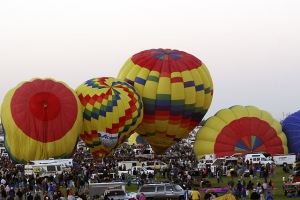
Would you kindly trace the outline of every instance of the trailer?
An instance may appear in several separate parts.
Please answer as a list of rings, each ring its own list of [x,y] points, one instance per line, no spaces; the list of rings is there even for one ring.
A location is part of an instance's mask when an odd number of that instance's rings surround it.
[[[293,165],[296,161],[296,154],[275,154],[273,157],[273,159],[276,165]]]
[[[69,167],[73,167],[73,160],[72,158],[68,159],[58,159],[50,158],[47,160],[32,160],[27,164],[32,165],[52,165],[50,164],[64,165]]]

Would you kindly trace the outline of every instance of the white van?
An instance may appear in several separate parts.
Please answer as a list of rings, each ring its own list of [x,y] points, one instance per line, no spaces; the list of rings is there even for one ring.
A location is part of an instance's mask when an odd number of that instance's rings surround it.
[[[273,159],[276,165],[285,165],[283,164],[289,165],[294,164],[296,161],[296,155],[294,154],[275,154],[273,157]]]
[[[164,169],[168,168],[168,165],[166,163],[159,161],[144,161],[146,162],[142,162],[142,166],[143,166],[147,169],[153,169],[151,170],[158,169]]]
[[[37,175],[40,177],[48,177],[52,175],[53,176],[57,174],[62,174],[63,172],[64,171],[68,169],[68,167],[64,165],[58,164],[42,164],[32,165],[28,164],[24,166],[24,169],[25,175],[32,175],[36,176]]]
[[[268,156],[268,158],[264,156],[264,155],[260,153],[255,153],[257,154],[246,154],[245,157],[245,161],[249,160],[247,161],[251,162],[251,160],[253,164],[259,164],[259,163],[263,165],[270,164],[274,164],[274,163]]]

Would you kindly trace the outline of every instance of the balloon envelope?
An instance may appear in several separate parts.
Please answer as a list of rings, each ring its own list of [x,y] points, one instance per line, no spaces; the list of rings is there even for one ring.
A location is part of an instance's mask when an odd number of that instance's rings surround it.
[[[137,53],[127,60],[119,72],[118,77],[134,86],[142,97],[144,108],[144,116],[142,124],[137,128],[136,132],[140,134],[152,147],[156,154],[160,154],[189,134],[200,122],[208,110],[212,101],[213,89],[213,84],[207,67],[196,57],[183,51],[166,49],[151,49]]]
[[[230,156],[236,153],[241,153],[243,154],[255,152],[267,152],[271,154],[279,154],[288,153],[287,142],[286,136],[283,132],[280,123],[276,120],[267,112],[259,109],[253,106],[234,106],[227,109],[223,109],[219,111],[213,116],[207,119],[204,125],[197,131],[194,147],[194,153],[198,159],[202,158],[205,154],[216,154],[217,157]]]
[[[140,145],[138,144],[143,145],[147,145],[147,143],[142,137],[142,136],[137,133],[133,133],[128,139],[127,142],[129,145]]]
[[[18,163],[27,162],[31,160],[39,160],[53,158],[66,158],[71,157],[77,142],[79,134],[82,129],[82,113],[79,109],[81,105],[76,93],[63,82],[58,82],[53,79],[33,79],[29,81],[21,83],[7,93],[4,99],[1,107],[2,121],[5,133],[5,145],[6,149],[13,160]]]
[[[106,77],[101,77],[88,80],[79,86],[76,91],[83,107],[83,132],[80,136],[82,140],[86,143],[95,157],[105,157],[112,153],[114,149],[124,142],[133,132],[142,121],[143,113],[143,104],[140,96],[134,88],[129,84],[114,78]]]
[[[287,135],[289,153],[293,153],[297,154],[300,153],[300,111],[298,111],[294,113],[285,118],[282,122],[282,124],[283,132]]]

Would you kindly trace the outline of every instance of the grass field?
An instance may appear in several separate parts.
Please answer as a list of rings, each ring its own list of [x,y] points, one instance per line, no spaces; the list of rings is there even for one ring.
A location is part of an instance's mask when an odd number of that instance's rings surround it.
[[[274,178],[272,178],[272,181],[274,181],[275,185],[274,184],[275,189],[272,193],[274,197],[274,199],[279,200],[288,199],[283,193],[282,186],[283,182],[283,178],[284,176],[286,181],[287,180],[289,176],[289,174],[283,172],[282,167],[279,167],[279,165],[276,169],[276,173]],[[231,178],[232,177],[223,176],[222,179],[223,179],[223,183],[217,183],[217,179],[216,177],[212,178],[210,178],[211,184],[212,182],[212,187],[217,187],[228,186],[228,182]],[[130,187],[126,186],[126,190],[129,192],[137,192],[138,188],[138,186],[136,185],[131,185]],[[253,181],[256,186],[257,180],[260,180],[261,184],[262,182],[263,184],[264,178],[255,177],[254,176]],[[156,181],[166,181],[166,179],[158,178],[157,176]],[[250,177],[246,177],[244,178],[246,182],[247,183],[248,183],[250,179]],[[234,177],[234,179],[235,185],[238,181],[238,177]],[[299,199],[299,197],[295,198],[290,198],[293,199]],[[223,194],[219,194],[220,197]],[[203,199],[203,194],[201,199]],[[249,197],[246,199],[250,199]]]

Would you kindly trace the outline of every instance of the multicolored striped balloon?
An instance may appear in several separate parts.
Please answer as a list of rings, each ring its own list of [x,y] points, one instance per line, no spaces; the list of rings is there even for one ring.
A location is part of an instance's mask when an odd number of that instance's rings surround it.
[[[79,86],[76,91],[83,107],[83,132],[80,136],[90,149],[93,154],[96,158],[102,158],[109,155],[132,134],[141,122],[143,117],[143,104],[140,96],[136,90],[129,84],[114,78],[106,77],[101,77],[88,80]]]
[[[5,145],[6,149],[13,160],[18,163],[25,163],[31,160],[39,160],[53,158],[67,158],[71,157],[77,143],[79,134],[82,130],[82,113],[79,109],[81,105],[75,91],[62,82],[58,82],[53,79],[33,79],[29,81],[21,83],[7,93],[1,106],[2,122],[5,132]]]
[[[204,125],[197,131],[194,147],[194,152],[198,159],[202,158],[206,154],[216,154],[217,157],[228,156],[232,155],[235,153],[240,153],[244,154],[256,152],[267,152],[273,155],[278,154],[288,153],[287,143],[287,139],[285,134],[282,130],[281,124],[268,113],[253,106],[233,106],[233,107],[220,110],[213,116],[207,119]]]
[[[119,72],[118,78],[131,84],[139,93],[142,97],[144,105],[144,116],[142,124],[136,131],[151,145],[156,154],[160,154],[189,134],[200,122],[208,110],[212,101],[213,91],[213,85],[211,77],[207,68],[199,59],[192,55],[182,51],[167,49],[151,49],[137,53],[127,60]]]

